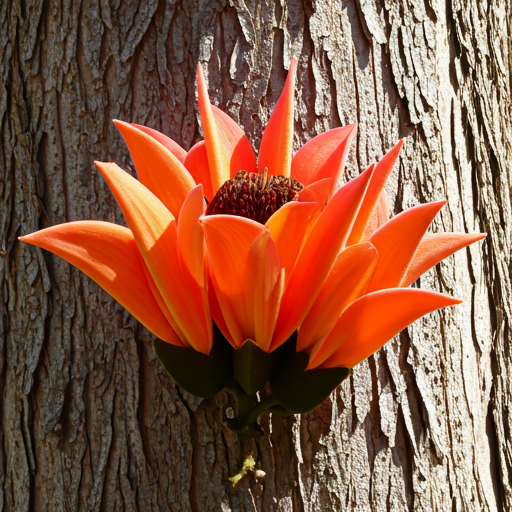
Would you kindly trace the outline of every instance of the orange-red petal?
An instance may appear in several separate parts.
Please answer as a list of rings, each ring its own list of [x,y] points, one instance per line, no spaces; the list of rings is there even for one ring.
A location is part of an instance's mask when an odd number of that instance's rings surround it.
[[[209,355],[213,339],[210,311],[205,308],[205,302],[199,290],[190,288],[192,282],[186,282],[182,271],[177,242],[177,226],[173,216],[160,200],[147,188],[120,168],[116,164],[96,162],[118,202],[156,285],[172,315],[187,340],[194,349]]]
[[[230,178],[230,165],[229,160],[214,113],[209,99],[208,92],[203,70],[198,62],[197,69],[198,105],[201,119],[201,123],[208,159],[212,186],[213,196],[222,184]]]
[[[336,193],[320,215],[304,245],[282,300],[280,312],[272,345],[272,351],[286,341],[300,324],[316,299],[339,253],[343,249],[371,178],[372,168],[345,185]]]
[[[397,159],[404,140],[400,140],[398,144],[381,159],[377,164],[364,200],[348,241],[347,245],[356,244],[363,240],[368,222],[375,208],[378,203],[385,184],[390,174]]]
[[[266,167],[270,175],[281,175],[289,177],[291,172],[292,150],[294,127],[294,93],[297,61],[296,58],[292,57],[285,85],[280,97],[263,134],[258,157],[258,168],[260,173],[263,173]]]
[[[338,257],[315,302],[299,328],[297,343],[297,351],[301,351],[313,344],[325,336],[336,322],[345,308],[365,291],[377,264],[378,258],[377,252],[371,243],[367,242],[345,248]]]
[[[214,197],[206,147],[206,146],[204,141],[200,141],[194,145],[187,154],[184,163],[185,166],[197,184],[203,184],[203,189],[204,197],[210,202]]]
[[[292,201],[287,203],[274,213],[268,220],[265,225],[270,229],[270,233],[279,253],[280,262],[285,271],[285,285],[289,281],[302,245],[306,231],[314,214],[318,208],[317,203],[312,203]]]
[[[162,133],[152,128],[142,125],[131,123],[131,126],[135,127],[144,132],[152,137],[167,148],[182,163],[183,163],[187,154],[186,150],[184,149],[177,143],[169,137]]]
[[[332,194],[332,190],[335,182],[334,178],[324,178],[307,185],[299,194],[298,202],[316,202],[321,212],[324,209],[328,202]]]
[[[249,271],[247,276],[248,286],[248,309],[254,313],[254,340],[263,351],[268,352],[269,350],[279,310],[280,303],[284,287],[284,271],[281,267],[278,250],[271,237],[269,230],[261,232],[252,244],[247,258]]]
[[[486,237],[486,233],[472,234],[441,233],[437,234],[425,234],[418,247],[403,279],[399,286],[407,287],[415,281],[424,273],[442,260],[457,251]]]
[[[186,196],[195,185],[193,178],[176,156],[163,145],[150,135],[131,124],[114,119],[115,124],[121,133],[130,151],[140,182],[152,192],[167,208],[177,219],[183,202]]]
[[[387,196],[385,190],[383,190],[375,207],[370,217],[366,226],[364,235],[361,241],[369,239],[373,233],[389,220],[390,216],[391,210]]]
[[[235,347],[239,347],[247,338],[254,339],[255,334],[254,321],[254,312],[250,306],[252,299],[248,292],[248,280],[250,270],[248,264],[249,253],[253,243],[262,231],[269,231],[266,227],[252,220],[236,216],[224,215],[203,216],[200,221],[204,230],[208,255],[212,271],[212,280],[223,316],[234,343]]]
[[[394,288],[399,286],[406,272],[420,242],[432,220],[447,201],[439,201],[410,208],[397,215],[383,225],[368,239],[376,248],[379,255],[379,262],[368,288],[368,293],[386,288]]]
[[[248,139],[243,131],[231,117],[212,104],[212,111],[217,123],[218,130],[224,145],[225,150],[230,163],[230,177],[233,178],[240,170],[244,170],[248,172],[256,172],[256,158],[252,147]]]
[[[97,221],[78,221],[55,226],[19,238],[24,242],[35,245],[52,252],[72,264],[86,274],[104,289],[154,334],[165,341],[177,345],[183,345],[161,311],[152,293],[144,272],[144,264],[133,236],[129,229],[114,224]]]
[[[308,368],[353,367],[368,357],[394,336],[417,319],[437,309],[460,303],[461,301],[445,295],[425,290],[397,288],[378,291],[361,297],[348,306],[324,341],[317,344],[312,351]]]
[[[302,146],[292,160],[291,169],[291,177],[297,180],[306,186],[326,178],[332,178],[332,186],[329,195],[331,195],[334,187],[338,181],[341,173],[345,165],[346,159],[350,149],[351,142],[357,131],[357,123],[347,126],[333,129],[323,133],[315,137]]]
[[[204,275],[205,271],[204,264],[204,236],[203,231],[199,223],[199,219],[205,212],[205,203],[203,193],[203,187],[199,183],[187,196],[184,201],[178,222],[178,244],[180,249],[182,266],[184,266],[193,277],[200,287],[204,287]]]

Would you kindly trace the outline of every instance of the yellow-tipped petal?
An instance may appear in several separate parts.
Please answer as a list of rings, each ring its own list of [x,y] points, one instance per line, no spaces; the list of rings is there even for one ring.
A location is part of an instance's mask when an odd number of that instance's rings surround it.
[[[294,93],[297,61],[296,58],[292,57],[285,85],[277,104],[266,127],[262,139],[258,159],[258,168],[260,173],[263,173],[266,167],[269,174],[276,175],[290,176],[291,168],[294,125]]]
[[[203,299],[197,289],[189,289],[193,283],[186,282],[182,272],[177,243],[177,226],[172,214],[152,192],[139,182],[121,169],[116,164],[95,162],[105,178],[117,201],[133,234],[139,249],[160,293],[176,322],[189,343],[196,350],[206,354],[210,352],[213,340],[210,313],[205,308]]]
[[[158,337],[170,343],[181,346],[180,340],[167,321],[154,298],[144,272],[145,263],[142,259],[132,234],[129,229],[113,224],[97,221],[78,221],[47,228],[32,234],[20,237],[21,241],[37,246],[52,252],[75,266],[91,278],[113,297],[139,321]]]
[[[130,151],[140,182],[150,190],[167,208],[176,219],[186,196],[195,185],[193,178],[177,157],[162,144],[152,136],[133,125],[119,120],[113,121],[121,133]]]
[[[445,295],[429,291],[414,289],[395,288],[378,291],[361,297],[351,304],[343,313],[340,318],[326,338],[315,346],[311,354],[308,369],[335,367],[353,367],[368,357],[394,336],[417,319],[439,308],[457,304],[461,301]]]
[[[363,199],[372,174],[371,168],[345,185],[336,193],[320,215],[305,243],[283,297],[271,349],[275,349],[287,340],[303,320],[316,299],[340,251],[344,248],[354,221]]]
[[[365,291],[377,264],[378,256],[376,249],[370,242],[349,246],[339,255],[314,304],[298,330],[297,351],[302,351],[324,337],[330,330],[336,322],[345,308]]]
[[[230,179],[230,164],[212,108],[209,97],[203,70],[198,62],[197,69],[198,104],[201,120],[201,124],[205,142],[210,170],[213,196],[224,182]]]

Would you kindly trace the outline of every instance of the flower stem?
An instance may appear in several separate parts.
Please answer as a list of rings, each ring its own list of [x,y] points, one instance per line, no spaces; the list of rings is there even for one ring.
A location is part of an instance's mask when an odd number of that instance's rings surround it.
[[[278,399],[272,394],[262,397],[259,402],[256,394],[252,395],[249,395],[244,392],[242,388],[235,383],[231,383],[225,387],[225,390],[231,393],[237,398],[238,406],[238,418],[228,421],[228,425],[230,429],[236,432],[241,432],[246,431],[249,426],[255,423],[260,414],[261,414],[270,408],[279,404]]]

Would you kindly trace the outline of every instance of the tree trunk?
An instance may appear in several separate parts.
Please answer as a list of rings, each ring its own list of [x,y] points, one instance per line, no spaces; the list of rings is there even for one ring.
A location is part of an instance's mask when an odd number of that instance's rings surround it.
[[[321,0],[139,1],[3,0],[0,4],[0,160],[1,297],[0,333],[0,511],[384,511],[491,511],[512,509],[512,410],[511,261],[511,4],[503,0],[420,1],[416,0]],[[359,132],[348,161],[346,177],[355,177],[405,136],[405,143],[388,190],[395,213],[421,202],[449,199],[433,226],[434,231],[489,232],[487,240],[453,256],[422,277],[417,286],[454,295],[465,303],[419,320],[358,367],[328,401],[312,413],[286,419],[267,415],[260,420],[266,436],[256,441],[237,436],[225,427],[226,413],[231,404],[226,393],[207,400],[196,399],[175,386],[152,354],[151,335],[91,280],[63,260],[18,241],[16,236],[68,221],[93,219],[124,223],[122,215],[92,160],[115,161],[134,175],[130,154],[111,120],[117,118],[158,128],[188,149],[201,138],[195,99],[195,64],[205,63],[211,100],[239,122],[256,148],[283,86],[291,54],[299,58],[296,95],[295,150],[320,131],[358,121]],[[234,488],[228,478],[238,473],[250,454],[260,472],[250,471]]]

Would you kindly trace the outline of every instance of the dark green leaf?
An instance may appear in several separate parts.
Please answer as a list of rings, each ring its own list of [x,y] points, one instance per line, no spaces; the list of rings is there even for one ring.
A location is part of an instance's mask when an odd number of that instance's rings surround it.
[[[232,354],[233,349],[214,325],[214,341],[212,350],[209,356],[198,352],[193,349],[175,346],[158,339],[154,343],[154,350],[157,356],[175,383],[189,393],[196,396],[206,398],[213,396],[222,390],[233,378]]]
[[[282,362],[277,368],[270,380],[270,384],[272,392],[286,409],[294,414],[309,412],[322,404],[333,390],[352,373],[350,368],[335,368],[306,370],[309,360],[309,355],[304,352],[295,352],[293,344]]]
[[[242,346],[233,352],[233,361],[234,373],[240,385],[247,394],[252,395],[264,388],[269,379],[276,364],[282,356],[282,351],[279,349],[271,353],[264,352],[256,343],[251,340],[246,340]]]

